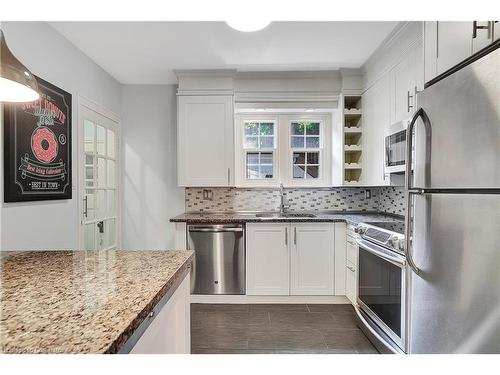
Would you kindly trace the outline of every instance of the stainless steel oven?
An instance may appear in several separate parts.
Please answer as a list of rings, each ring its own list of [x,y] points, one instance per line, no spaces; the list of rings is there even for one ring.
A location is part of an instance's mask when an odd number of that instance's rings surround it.
[[[385,173],[399,173],[405,171],[406,145],[406,135],[407,121],[401,121],[391,126],[388,134],[385,138]]]
[[[359,307],[370,319],[375,328],[381,329],[401,350],[405,351],[406,336],[405,285],[405,269],[406,261],[404,256],[396,252],[361,238],[357,240],[359,249],[358,262],[358,293],[357,302]]]

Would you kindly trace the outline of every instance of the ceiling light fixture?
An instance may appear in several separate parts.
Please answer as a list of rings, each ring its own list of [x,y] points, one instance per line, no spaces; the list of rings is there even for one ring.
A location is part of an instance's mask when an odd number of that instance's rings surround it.
[[[0,29],[0,102],[30,102],[39,99],[38,86],[36,79],[28,69],[12,54],[7,45],[2,31]]]
[[[259,19],[234,19],[225,22],[231,27],[236,30],[244,32],[252,32],[257,31],[263,29],[269,25],[271,21]]]

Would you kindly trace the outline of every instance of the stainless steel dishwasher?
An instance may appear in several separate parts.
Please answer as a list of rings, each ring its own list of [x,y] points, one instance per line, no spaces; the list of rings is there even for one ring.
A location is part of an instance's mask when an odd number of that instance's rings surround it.
[[[195,258],[191,281],[191,294],[228,294],[232,295],[245,294],[245,234],[243,225],[187,225],[187,237],[188,249],[195,251]]]

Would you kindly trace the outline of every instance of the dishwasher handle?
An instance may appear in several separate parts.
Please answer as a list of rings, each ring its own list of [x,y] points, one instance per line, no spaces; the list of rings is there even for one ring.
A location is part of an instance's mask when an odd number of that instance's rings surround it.
[[[188,226],[188,232],[214,232],[212,233],[221,232],[243,232],[243,227],[241,226],[230,226],[218,225],[214,225],[212,226]]]

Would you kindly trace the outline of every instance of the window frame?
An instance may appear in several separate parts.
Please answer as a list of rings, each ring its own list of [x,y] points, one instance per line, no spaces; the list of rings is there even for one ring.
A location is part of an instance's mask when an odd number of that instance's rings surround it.
[[[318,113],[310,113],[306,112],[294,113],[268,113],[264,114],[246,113],[236,113],[235,118],[235,187],[278,187],[281,181],[287,187],[332,187],[331,179],[332,173],[331,169],[333,156],[331,151],[333,143],[332,134],[333,114],[329,111]],[[246,179],[246,156],[248,152],[265,152],[272,149],[245,148],[245,139],[244,124],[251,121],[260,122],[273,122],[275,139],[273,154],[273,179]],[[300,121],[320,122],[320,148],[291,148],[291,123]],[[318,178],[293,179],[293,152],[312,152],[319,151],[319,159]]]
[[[277,116],[271,115],[242,114],[236,116],[235,143],[235,161],[236,165],[235,186],[251,187],[272,186],[279,185],[279,140],[280,136],[279,127],[279,120]],[[273,123],[274,131],[274,140],[273,147],[253,148],[249,148],[245,146],[245,123],[254,122],[262,123],[266,122]],[[247,178],[247,155],[252,152],[259,153],[272,153],[273,163],[273,178],[267,178],[253,179]]]

